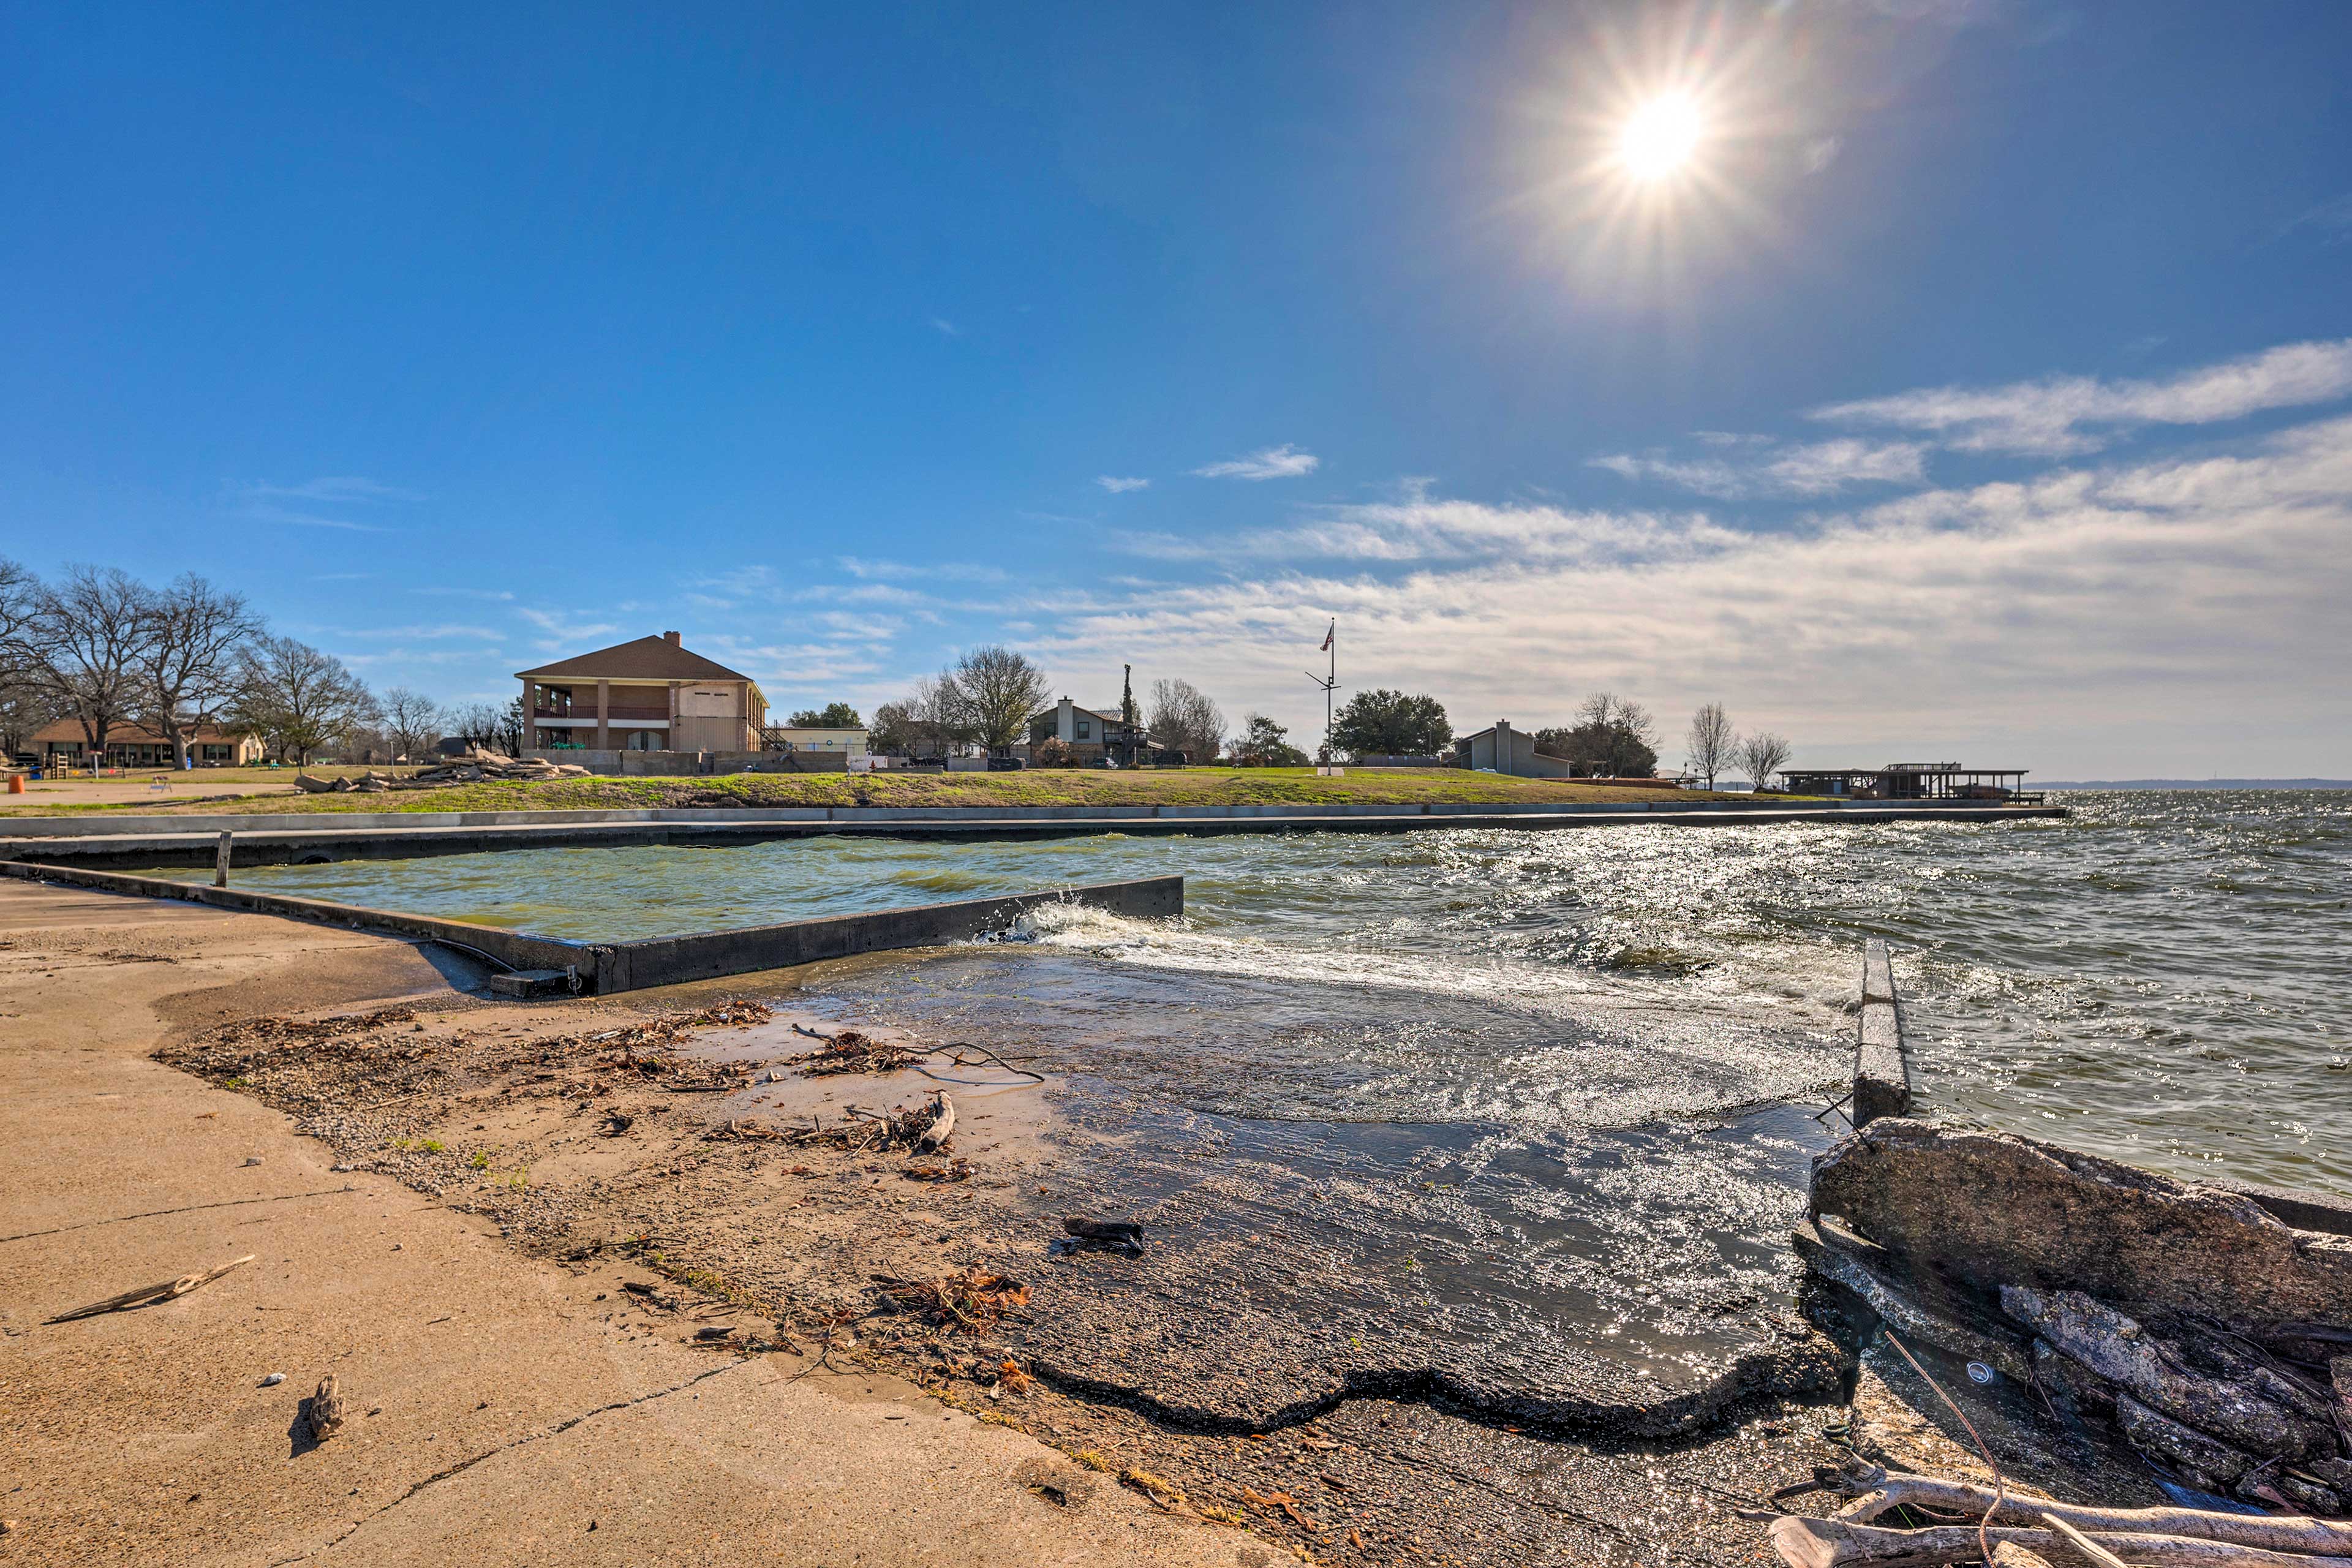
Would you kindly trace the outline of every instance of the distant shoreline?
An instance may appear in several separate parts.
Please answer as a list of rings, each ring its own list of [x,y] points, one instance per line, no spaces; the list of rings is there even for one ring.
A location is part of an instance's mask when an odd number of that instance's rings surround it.
[[[2352,779],[2306,778],[2223,778],[2216,779],[2143,779],[2078,781],[2036,781],[2034,788],[2048,790],[2209,790],[2235,789],[2302,790],[2352,790]]]

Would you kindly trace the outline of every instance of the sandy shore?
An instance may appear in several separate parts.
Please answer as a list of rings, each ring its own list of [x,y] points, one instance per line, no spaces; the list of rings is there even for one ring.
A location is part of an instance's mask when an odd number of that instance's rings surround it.
[[[1055,1377],[1045,1352],[1107,1364],[1161,1353],[1109,1318],[1082,1354],[1049,1331],[1083,1321],[1089,1259],[1059,1258],[1057,1213],[1090,1209],[1099,1194],[1070,1186],[1050,1095],[998,1065],[928,1059],[931,1073],[805,1079],[784,1058],[809,1050],[793,973],[532,1007],[478,1001],[410,945],[268,919],[25,885],[0,886],[0,1057],[19,1131],[0,1148],[0,1343],[10,1448],[25,1458],[0,1561],[514,1562],[1275,1563],[1769,1563],[1756,1525],[1736,1514],[1839,1455],[1820,1435],[1838,1406],[1743,1407],[1668,1443],[1523,1430],[1411,1388],[1204,1431],[1100,1378]],[[952,1163],[778,1134],[919,1100],[946,1079],[960,1105]],[[49,1327],[56,1311],[250,1252],[257,1261],[184,1301]],[[302,1396],[331,1370],[362,1412],[348,1433],[310,1450],[291,1436]],[[892,1281],[975,1289],[950,1313]]]

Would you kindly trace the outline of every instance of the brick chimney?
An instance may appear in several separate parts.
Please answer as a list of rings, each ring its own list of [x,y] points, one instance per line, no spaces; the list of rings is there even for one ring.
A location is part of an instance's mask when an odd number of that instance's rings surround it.
[[[665,631],[662,635],[665,641],[674,647],[680,646],[681,634],[674,630]]]

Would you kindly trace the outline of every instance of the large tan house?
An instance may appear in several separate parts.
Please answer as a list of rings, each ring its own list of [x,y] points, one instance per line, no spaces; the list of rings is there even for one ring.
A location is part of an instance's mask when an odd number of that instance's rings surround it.
[[[678,633],[671,630],[518,673],[523,684],[524,750],[742,752],[760,750],[766,719],[765,699],[751,678],[682,647]]]

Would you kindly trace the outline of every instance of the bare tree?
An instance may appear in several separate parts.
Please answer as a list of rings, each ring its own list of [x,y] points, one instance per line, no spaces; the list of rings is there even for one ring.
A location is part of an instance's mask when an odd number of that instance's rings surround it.
[[[1731,760],[1736,739],[1733,726],[1721,702],[1710,701],[1701,706],[1692,717],[1686,741],[1686,765],[1705,778],[1706,788],[1711,792],[1724,765]]]
[[[0,557],[0,673],[14,668],[28,656],[21,637],[32,620],[38,587],[37,579],[21,564],[5,557]]]
[[[217,590],[201,576],[185,573],[161,592],[147,596],[148,634],[138,652],[139,700],[156,729],[172,743],[176,766],[189,766],[189,732],[213,721],[235,692],[243,646],[261,631],[261,621],[240,595]]]
[[[339,660],[292,637],[264,636],[253,640],[241,662],[238,689],[231,708],[232,720],[264,739],[277,757],[305,764],[314,752],[348,734],[355,726],[373,721],[380,710],[375,698]]]
[[[1183,751],[1190,762],[1213,763],[1223,744],[1225,721],[1219,706],[1188,681],[1179,679],[1164,679],[1155,681],[1151,689],[1151,710],[1148,731],[1160,744]]]
[[[141,705],[142,667],[152,632],[151,591],[119,569],[74,565],[61,583],[35,587],[27,623],[21,634],[26,676],[57,707],[80,722],[94,763],[102,763],[110,731],[124,725]]]
[[[1590,774],[1602,776],[1649,776],[1656,765],[1654,723],[1645,707],[1604,691],[1592,693],[1578,707],[1572,726],[1538,729],[1534,748],[1541,754],[1565,759]]]
[[[383,693],[381,705],[386,742],[395,757],[415,761],[441,738],[439,708],[422,693],[404,686],[393,688]]]
[[[1747,735],[1738,744],[1738,756],[1740,765],[1748,772],[1753,787],[1758,790],[1769,788],[1770,775],[1783,767],[1789,759],[1792,749],[1784,738],[1769,731],[1759,731]]]
[[[956,664],[950,676],[942,678],[960,694],[963,717],[974,739],[993,750],[1005,748],[1024,738],[1030,718],[1045,704],[1049,688],[1043,673],[1027,657],[999,645],[990,645],[968,651]]]

